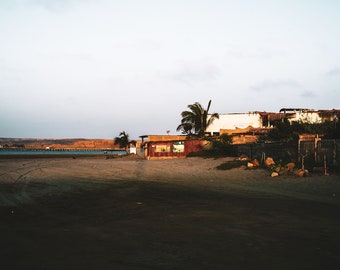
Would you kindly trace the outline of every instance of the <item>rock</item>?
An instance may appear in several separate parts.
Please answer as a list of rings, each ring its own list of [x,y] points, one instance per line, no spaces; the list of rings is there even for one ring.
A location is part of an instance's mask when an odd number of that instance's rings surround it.
[[[244,155],[242,155],[237,159],[243,161],[249,160],[248,156]]]
[[[285,169],[286,172],[293,172],[293,170],[295,167],[295,163],[293,162],[286,164]]]
[[[256,167],[260,166],[260,164],[258,160],[256,159],[254,159],[253,162],[252,162],[254,167]]]
[[[279,176],[279,173],[277,172],[272,172],[271,175],[271,177],[275,177]]]
[[[269,167],[275,164],[274,160],[272,158],[268,157],[267,159],[266,157],[265,164],[268,168]]]
[[[296,176],[303,177],[305,175],[306,171],[301,169],[299,170],[294,171],[294,173]]]

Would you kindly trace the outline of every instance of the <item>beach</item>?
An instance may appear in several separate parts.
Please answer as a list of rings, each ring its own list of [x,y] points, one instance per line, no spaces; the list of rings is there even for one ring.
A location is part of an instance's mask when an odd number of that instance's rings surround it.
[[[217,166],[234,158],[193,158],[147,161],[136,156],[118,157],[109,160],[102,157],[31,158],[0,158],[0,235],[2,243],[0,269],[204,269],[333,269],[339,267],[338,244],[340,240],[340,184],[339,175],[328,175],[316,174],[306,177],[287,175],[272,178],[267,170],[242,167],[224,171],[215,169]]]

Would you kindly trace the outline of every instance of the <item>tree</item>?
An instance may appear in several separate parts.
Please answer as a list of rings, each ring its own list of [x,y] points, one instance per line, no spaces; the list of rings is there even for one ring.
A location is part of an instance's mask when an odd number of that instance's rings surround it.
[[[287,119],[284,121],[279,121],[274,124],[274,128],[270,130],[268,134],[261,139],[267,140],[282,141],[290,142],[297,141],[300,134],[320,134],[324,135],[324,138],[332,139],[336,139],[340,138],[340,129],[334,125],[334,122],[330,121],[326,121],[322,123],[304,123],[295,121],[291,123]]]
[[[209,111],[211,103],[211,99],[208,104],[207,109],[204,109],[200,103],[196,102],[187,106],[190,110],[181,112],[182,119],[181,124],[177,127],[177,131],[181,131],[184,134],[192,135],[193,134],[198,136],[203,137],[206,130],[209,125],[211,125],[214,120],[219,118],[218,113],[214,113],[209,116]]]
[[[119,136],[114,138],[114,143],[119,145],[122,149],[123,147],[128,154],[128,152],[129,144],[134,142],[135,141],[130,141],[129,138],[129,134],[127,132],[123,131],[121,132],[120,132]]]

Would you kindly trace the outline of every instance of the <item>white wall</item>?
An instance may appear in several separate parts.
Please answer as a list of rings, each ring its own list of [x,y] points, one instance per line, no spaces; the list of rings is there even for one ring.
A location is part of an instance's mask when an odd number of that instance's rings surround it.
[[[262,120],[260,114],[255,112],[251,112],[249,113],[241,113],[221,114],[219,115],[219,119],[215,119],[213,123],[207,128],[206,132],[220,132],[220,129],[228,129],[245,128],[249,126],[251,126],[255,128],[261,128],[262,126]]]
[[[295,121],[299,121],[305,123],[321,123],[322,121],[322,119],[317,112],[308,112],[298,111],[297,110],[296,115],[294,118],[290,118],[289,121],[291,122]]]

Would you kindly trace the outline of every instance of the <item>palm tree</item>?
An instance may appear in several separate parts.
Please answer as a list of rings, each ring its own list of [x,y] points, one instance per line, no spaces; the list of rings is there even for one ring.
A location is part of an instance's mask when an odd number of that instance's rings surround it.
[[[129,134],[127,132],[123,131],[121,132],[120,132],[119,136],[114,138],[114,142],[115,144],[119,144],[120,147],[126,149],[124,150],[128,153],[129,144],[133,142],[129,140]]]
[[[187,106],[191,111],[183,111],[181,114],[182,118],[181,123],[177,128],[177,131],[181,131],[184,134],[190,135],[194,134],[200,137],[203,137],[206,130],[209,125],[211,125],[214,120],[219,118],[218,113],[214,113],[210,115],[208,114],[211,103],[210,99],[207,109],[204,109],[200,103],[196,102]]]

